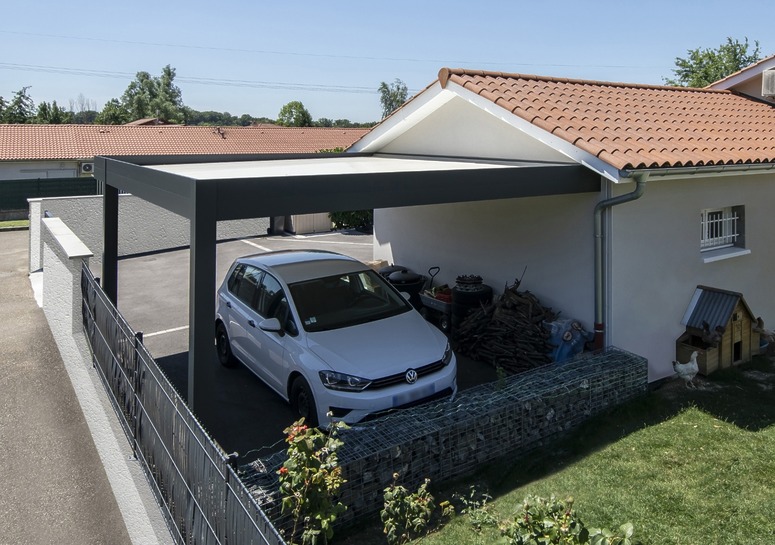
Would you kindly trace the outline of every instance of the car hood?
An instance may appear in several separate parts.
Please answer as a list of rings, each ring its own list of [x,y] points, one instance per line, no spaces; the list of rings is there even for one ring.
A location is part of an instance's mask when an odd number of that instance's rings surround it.
[[[447,341],[443,333],[425,320],[415,310],[389,318],[355,326],[328,331],[307,334],[308,348],[334,371],[370,379],[374,379],[403,372],[410,368],[417,368],[440,360],[443,356]]]

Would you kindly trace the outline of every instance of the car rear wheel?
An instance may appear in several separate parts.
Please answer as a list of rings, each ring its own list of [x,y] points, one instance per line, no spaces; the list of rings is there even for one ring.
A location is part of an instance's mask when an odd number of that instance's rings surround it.
[[[294,381],[292,385],[290,398],[291,404],[294,410],[299,416],[304,418],[306,424],[311,427],[317,427],[319,423],[318,421],[317,410],[312,392],[308,384],[302,377],[298,377]]]
[[[236,360],[231,350],[228,334],[223,324],[218,324],[216,331],[216,346],[219,362],[226,367],[234,367],[236,364]]]

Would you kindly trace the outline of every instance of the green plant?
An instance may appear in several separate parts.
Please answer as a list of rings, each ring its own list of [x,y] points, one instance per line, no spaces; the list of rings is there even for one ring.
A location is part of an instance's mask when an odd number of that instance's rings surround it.
[[[513,521],[501,528],[501,534],[507,538],[507,543],[511,545],[574,545],[588,543],[589,533],[573,509],[573,499],[559,500],[553,494],[548,500],[537,496],[527,496],[523,501],[521,510],[516,515]]]
[[[288,458],[278,472],[279,476],[282,501],[282,512],[290,511],[293,516],[293,526],[291,541],[295,538],[301,522],[303,528],[301,536],[303,545],[311,545],[326,544],[333,536],[333,524],[336,519],[346,508],[342,503],[333,499],[344,482],[338,462],[337,451],[344,443],[337,437],[337,431],[346,425],[340,422],[331,425],[327,434],[318,429],[306,426],[302,418],[284,430],[286,437]]]
[[[335,212],[329,213],[329,217],[333,223],[336,229],[345,229],[349,228],[358,229],[370,229],[373,225],[373,210],[361,210],[357,211]]]
[[[633,532],[633,525],[630,523],[626,523],[620,527],[618,531],[614,531],[606,529],[591,529],[589,541],[590,545],[634,545],[635,542],[631,540]]]
[[[412,493],[402,485],[397,484],[399,473],[393,473],[393,483],[384,490],[384,507],[380,514],[388,545],[401,545],[423,534],[428,530],[435,507],[434,499],[428,490],[430,479],[425,479],[424,483],[420,485],[417,491]]]
[[[487,504],[492,498],[489,494],[480,491],[476,486],[471,485],[467,497],[457,493],[453,495],[453,499],[462,506],[459,511],[461,515],[466,515],[472,528],[478,533],[486,526],[496,526],[498,521],[496,517],[490,511]]]

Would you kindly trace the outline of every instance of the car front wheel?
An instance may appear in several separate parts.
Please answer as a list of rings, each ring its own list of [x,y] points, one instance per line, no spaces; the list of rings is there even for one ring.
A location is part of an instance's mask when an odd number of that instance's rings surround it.
[[[319,423],[318,421],[317,410],[312,392],[308,384],[302,377],[298,377],[294,381],[292,385],[290,398],[291,404],[294,410],[299,416],[304,418],[306,424],[311,427],[317,427]]]
[[[228,334],[223,324],[218,324],[216,331],[216,346],[218,358],[221,364],[226,367],[233,367],[236,363],[236,361],[231,350]]]

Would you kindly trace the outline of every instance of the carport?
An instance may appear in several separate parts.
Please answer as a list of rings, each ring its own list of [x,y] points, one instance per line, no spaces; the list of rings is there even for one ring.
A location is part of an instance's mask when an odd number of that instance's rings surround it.
[[[214,341],[216,245],[216,225],[218,221],[261,217],[542,196],[594,192],[600,192],[600,176],[583,165],[395,155],[346,153],[302,156],[209,156],[99,157],[95,159],[95,177],[104,183],[104,246],[102,284],[104,291],[115,304],[118,299],[118,195],[122,190],[190,220],[188,403],[197,413],[207,412],[207,391],[214,386],[210,378]]]

